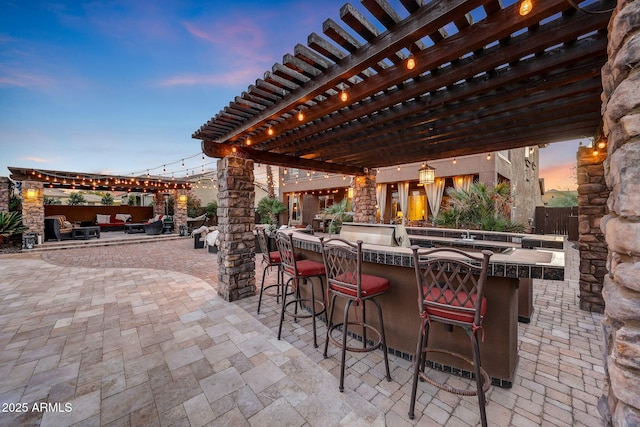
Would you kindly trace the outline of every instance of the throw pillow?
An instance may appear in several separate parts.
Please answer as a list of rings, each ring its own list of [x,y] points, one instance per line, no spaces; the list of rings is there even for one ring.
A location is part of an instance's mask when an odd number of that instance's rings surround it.
[[[100,224],[106,224],[110,223],[111,219],[111,215],[106,215],[98,214],[96,215],[97,219],[97,223]]]

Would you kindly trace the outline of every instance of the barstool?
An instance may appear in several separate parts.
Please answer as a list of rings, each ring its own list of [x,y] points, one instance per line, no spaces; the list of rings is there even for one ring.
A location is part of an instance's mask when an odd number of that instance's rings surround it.
[[[293,248],[293,239],[291,235],[280,231],[276,236],[276,241],[280,256],[282,274],[290,277],[285,283],[282,294],[283,298],[281,314],[278,335],[280,341],[283,322],[285,314],[289,315],[295,319],[302,318],[312,318],[314,342],[314,347],[318,348],[316,329],[316,318],[326,312],[326,305],[324,301],[324,293],[323,278],[325,275],[325,264],[306,259],[299,259],[296,255]],[[316,277],[320,279],[322,301],[316,301],[312,277]],[[305,284],[310,282],[310,298],[302,298],[300,292],[300,280]],[[311,310],[311,314],[303,313],[298,313],[298,306],[302,304],[306,302]],[[296,298],[287,303],[288,290],[289,284],[293,282],[293,293]],[[287,311],[287,307],[292,304],[296,305],[293,312]],[[316,304],[320,304],[321,310],[316,311]]]
[[[279,300],[281,289],[284,285],[283,275],[282,274],[280,254],[279,251],[269,251],[268,239],[265,231],[262,227],[257,230],[258,243],[260,247],[263,259],[262,263],[266,265],[263,271],[262,282],[260,290],[259,301],[257,309],[257,313],[259,314],[264,290],[274,287],[276,287],[276,302],[279,303]],[[272,267],[277,267],[277,283],[265,287],[264,285],[267,269]]]
[[[320,238],[327,280],[327,292],[331,294],[330,314],[328,320],[327,334],[324,350],[324,355],[326,359],[329,340],[341,349],[341,369],[339,391],[344,392],[344,382],[346,351],[357,352],[371,352],[381,347],[383,349],[387,381],[391,380],[382,312],[381,307],[376,298],[389,290],[390,286],[389,280],[376,276],[362,273],[362,240],[355,244],[339,238],[325,240]],[[371,301],[376,305],[380,327],[379,331],[366,322],[366,301]],[[342,323],[334,324],[333,317],[337,296],[346,299],[344,310],[344,318]],[[347,336],[349,332],[354,333],[354,328],[349,330],[350,326],[360,327],[361,331],[362,347],[347,346]],[[340,341],[333,337],[333,330],[342,329],[342,336]],[[376,334],[376,339],[372,341],[367,340],[367,329]],[[355,320],[350,322],[349,315],[351,305],[354,305]],[[360,305],[362,310],[361,319],[358,313]]]
[[[412,246],[418,293],[418,307],[421,320],[416,351],[414,358],[414,370],[409,413],[409,418],[413,420],[418,377],[441,390],[464,396],[478,396],[478,400],[482,426],[487,427],[485,392],[489,389],[490,381],[488,374],[481,366],[480,355],[477,335],[482,329],[482,321],[487,309],[487,302],[484,294],[489,262],[492,252],[484,250],[481,257],[473,256],[457,249],[449,248],[442,248],[427,250]],[[441,353],[458,360],[471,367],[475,376],[476,390],[463,390],[435,381],[424,373],[428,353]],[[473,360],[454,352],[428,347],[429,330],[432,322],[438,322],[448,325],[461,327],[467,334],[471,341]]]

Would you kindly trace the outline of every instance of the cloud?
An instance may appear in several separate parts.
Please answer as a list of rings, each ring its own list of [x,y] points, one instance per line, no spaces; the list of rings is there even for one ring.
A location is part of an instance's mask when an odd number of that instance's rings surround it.
[[[192,73],[172,76],[159,81],[159,86],[164,87],[189,86],[217,86],[240,85],[245,84],[256,76],[261,70],[254,68],[245,68],[228,72],[216,74],[196,74]]]
[[[20,159],[37,163],[48,163],[49,161],[49,159],[34,157],[23,157]]]
[[[41,75],[20,70],[2,65],[0,65],[0,87],[19,87],[27,89],[50,89],[56,86],[56,80],[45,75]]]
[[[556,164],[546,167],[540,167],[539,176],[545,180],[545,189],[570,190],[574,190],[577,188],[576,171],[577,165],[575,161],[560,164]]]

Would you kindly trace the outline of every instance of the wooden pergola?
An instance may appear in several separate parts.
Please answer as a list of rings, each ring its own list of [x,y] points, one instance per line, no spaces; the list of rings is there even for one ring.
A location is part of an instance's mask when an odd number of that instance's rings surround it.
[[[310,33],[307,45],[296,45],[293,50],[192,135],[202,141],[203,152],[211,157],[225,157],[237,152],[260,163],[353,175],[365,173],[365,169],[543,144],[596,135],[601,121],[601,67],[607,62],[607,26],[611,13],[596,13],[615,6],[615,2],[577,2],[565,0],[535,0],[533,10],[526,16],[519,15],[519,1],[506,6],[499,0],[400,0],[405,10],[395,10],[384,0],[361,0],[368,15],[347,3],[340,10],[342,25],[330,19],[323,23],[323,35]],[[407,67],[409,60],[415,61],[415,68]]]

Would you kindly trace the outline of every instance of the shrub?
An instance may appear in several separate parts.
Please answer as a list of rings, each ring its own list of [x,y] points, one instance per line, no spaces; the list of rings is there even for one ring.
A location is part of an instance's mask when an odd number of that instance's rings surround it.
[[[13,211],[15,212],[0,212],[0,243],[5,241],[11,236],[18,234],[20,234],[27,229],[22,222],[22,216],[21,212]]]
[[[274,225],[278,223],[277,217],[280,213],[286,209],[285,205],[277,198],[271,198],[265,197],[260,200],[256,209],[261,218],[261,223]]]

